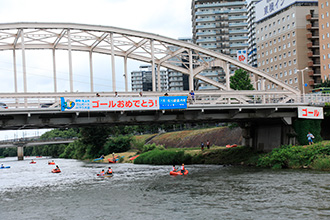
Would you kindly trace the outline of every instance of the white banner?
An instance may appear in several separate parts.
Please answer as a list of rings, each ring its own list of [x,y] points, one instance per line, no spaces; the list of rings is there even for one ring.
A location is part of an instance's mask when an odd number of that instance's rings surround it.
[[[159,109],[159,97],[101,97],[85,98],[81,97],[75,98],[67,98],[61,97],[61,111],[105,111],[138,110],[152,110]]]
[[[324,119],[323,108],[321,107],[313,107],[306,106],[302,107],[298,107],[298,118],[315,119]]]

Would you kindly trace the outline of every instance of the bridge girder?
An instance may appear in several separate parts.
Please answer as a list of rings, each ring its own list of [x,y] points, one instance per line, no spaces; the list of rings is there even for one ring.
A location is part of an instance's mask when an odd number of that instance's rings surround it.
[[[277,86],[279,90],[285,90],[291,92],[294,96],[301,93],[297,90],[277,79],[261,71],[246,64],[240,62],[226,55],[209,50],[190,43],[177,40],[155,34],[114,27],[94,25],[67,23],[35,23],[6,23],[0,24],[0,50],[51,49],[62,50],[91,52],[117,56],[137,60],[162,66],[183,73],[212,85],[222,90],[226,90],[230,89],[229,87],[203,76],[199,73],[206,68],[218,66],[223,68],[224,63],[232,65],[245,70],[256,75]],[[189,58],[190,53],[193,57],[193,64]],[[193,66],[193,72],[189,70],[188,66]],[[114,37],[106,37],[110,35]],[[225,72],[229,70],[224,69]]]

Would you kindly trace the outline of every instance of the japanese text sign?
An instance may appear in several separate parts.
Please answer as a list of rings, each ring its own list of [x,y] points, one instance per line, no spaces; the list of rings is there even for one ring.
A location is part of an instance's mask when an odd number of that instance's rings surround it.
[[[77,98],[65,98],[61,97],[61,111],[111,111],[134,110],[152,110],[159,109],[158,97],[106,97],[84,98],[83,97]]]
[[[159,97],[159,101],[160,109],[183,109],[187,108],[187,96],[162,96],[164,97]]]
[[[288,7],[293,4],[297,2],[301,3],[305,2],[308,3],[319,2],[316,0],[262,0],[258,2],[255,7],[256,15],[256,20],[257,22],[262,20],[267,17],[283,9]]]
[[[323,119],[324,117],[323,112],[323,108],[321,107],[314,107],[305,106],[301,107],[298,107],[298,118],[315,119]]]

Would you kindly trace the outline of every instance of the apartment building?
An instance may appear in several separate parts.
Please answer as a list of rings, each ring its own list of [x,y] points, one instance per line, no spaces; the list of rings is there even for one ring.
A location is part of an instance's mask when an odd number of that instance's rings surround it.
[[[131,74],[131,84],[132,90],[133,92],[146,91],[152,91],[152,66],[150,65],[142,65],[138,68],[141,70],[137,71],[132,71]],[[161,87],[161,91],[168,91],[169,87],[168,86],[168,74],[167,70],[160,70],[160,77],[161,83],[160,81]],[[155,71],[156,75],[156,84],[157,86],[158,81],[157,75],[157,71]],[[158,91],[157,87],[156,88]]]
[[[319,26],[319,30],[320,52],[320,58],[321,68],[320,72],[321,78],[324,82],[324,80],[329,80],[330,78],[330,14],[329,16],[330,11],[330,7],[329,0],[319,0],[319,8],[318,6],[319,11],[318,16]],[[316,17],[317,15],[313,16]],[[311,18],[312,20],[312,15]]]
[[[305,92],[310,92],[314,85],[319,82],[319,78],[316,74],[320,67],[320,58],[316,45],[312,51],[310,44],[317,45],[318,34],[318,30],[311,27],[311,20],[308,15],[314,15],[318,13],[318,3],[316,0],[308,1],[301,0],[297,1],[291,0],[262,0],[255,5],[256,31],[257,60],[258,64],[258,68],[272,76],[295,88]],[[272,83],[266,82],[265,89],[270,89],[277,90],[276,86]],[[257,81],[263,79],[254,79]]]
[[[225,1],[207,0],[192,0],[192,13],[193,43],[205,48],[231,56],[236,59],[238,49],[239,50],[247,50],[248,46],[248,42],[247,3],[246,1],[230,0]],[[201,74],[208,77],[217,82],[225,82],[225,74],[221,68],[216,68],[202,72]],[[201,81],[198,81],[198,90],[216,89],[216,88]],[[231,73],[234,73],[237,67],[231,66]]]

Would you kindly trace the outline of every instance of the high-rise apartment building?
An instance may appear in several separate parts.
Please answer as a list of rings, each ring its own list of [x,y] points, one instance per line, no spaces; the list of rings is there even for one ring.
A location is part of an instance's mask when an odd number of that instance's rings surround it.
[[[231,56],[236,58],[238,50],[248,50],[248,30],[246,1],[232,0],[221,1],[211,0],[192,0],[192,15],[193,37],[193,42],[198,45],[205,48]],[[208,77],[217,82],[225,82],[225,74],[221,68],[216,68],[202,72],[201,74]],[[198,89],[216,89],[216,88],[207,84],[200,80],[198,84]],[[235,67],[231,67],[231,72],[235,71]]]
[[[152,91],[152,66],[150,65],[141,65],[139,71],[132,71],[131,74],[131,82],[132,90],[133,92],[146,91]],[[168,74],[167,70],[160,70],[160,77],[161,91],[168,91]],[[156,75],[156,86],[157,84],[159,79],[157,77],[157,73]],[[156,70],[155,73],[157,72]]]
[[[249,0],[247,1],[248,19],[247,18],[248,26],[248,64],[254,67],[256,67],[258,66],[257,61],[257,55],[256,38],[256,34],[255,29],[256,25],[255,20],[255,6],[258,1],[259,3],[259,0]]]
[[[319,25],[319,33],[320,47],[320,51],[321,71],[320,69],[321,74],[321,78],[324,82],[324,80],[329,80],[330,78],[330,14],[329,16],[330,11],[330,7],[329,0],[319,0],[319,11],[318,15]]]
[[[319,72],[320,62],[319,55],[317,49],[309,48],[309,44],[317,45],[318,34],[318,30],[310,27],[311,21],[307,15],[313,14],[317,14],[318,8],[316,0],[301,0],[297,1],[293,0],[262,0],[255,5],[256,19],[256,34],[257,56],[258,68],[289,85],[302,91],[309,92],[318,81],[318,76],[313,74]],[[277,89],[274,84],[266,82],[265,89]],[[258,81],[264,79],[255,79]]]

